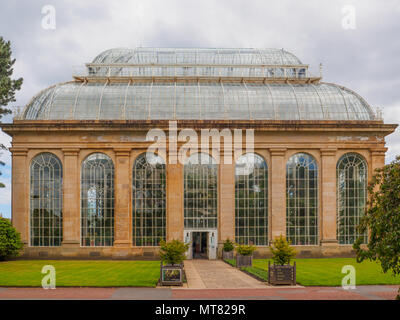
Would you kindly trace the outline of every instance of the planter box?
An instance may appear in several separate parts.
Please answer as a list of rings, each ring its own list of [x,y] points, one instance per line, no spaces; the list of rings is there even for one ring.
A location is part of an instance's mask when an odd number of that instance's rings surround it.
[[[269,261],[268,266],[268,283],[271,285],[296,285],[296,263],[295,261],[293,266],[289,264],[287,265],[274,265],[276,264],[271,265]]]
[[[183,282],[183,264],[171,265],[163,265],[161,262],[160,271],[160,281],[161,285],[169,286],[174,285],[178,286],[182,286]]]
[[[226,252],[228,251],[222,251],[222,256],[223,260],[230,260],[234,258],[234,252],[232,251]]]
[[[236,267],[238,268],[243,267],[247,267],[252,266],[252,260],[253,256],[245,256],[238,254],[236,256]]]

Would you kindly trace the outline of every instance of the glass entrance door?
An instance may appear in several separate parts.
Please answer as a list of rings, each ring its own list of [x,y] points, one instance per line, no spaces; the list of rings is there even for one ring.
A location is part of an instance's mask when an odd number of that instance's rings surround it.
[[[192,239],[192,247],[193,259],[208,259],[208,232],[193,232]]]

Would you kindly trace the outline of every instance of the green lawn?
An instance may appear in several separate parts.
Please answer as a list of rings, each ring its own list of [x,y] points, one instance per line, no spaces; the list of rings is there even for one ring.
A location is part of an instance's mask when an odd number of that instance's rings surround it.
[[[384,274],[379,264],[374,262],[366,261],[358,264],[354,258],[322,258],[320,259],[296,259],[297,273],[297,283],[306,286],[341,286],[342,278],[346,275],[341,273],[342,267],[345,265],[351,265],[355,267],[356,271],[356,285],[400,284],[400,276],[394,277],[390,273]],[[268,259],[253,259],[253,267],[244,268],[245,270],[267,281],[268,277]],[[235,265],[235,260],[229,260],[228,263]]]
[[[56,287],[69,286],[113,287],[127,286],[140,287],[155,287],[158,281],[160,272],[160,261],[89,261],[53,260],[49,261],[41,260],[20,260],[12,261],[0,262],[0,286],[11,286],[40,287],[42,279],[45,275],[41,273],[43,265],[51,265],[55,267],[56,273]]]

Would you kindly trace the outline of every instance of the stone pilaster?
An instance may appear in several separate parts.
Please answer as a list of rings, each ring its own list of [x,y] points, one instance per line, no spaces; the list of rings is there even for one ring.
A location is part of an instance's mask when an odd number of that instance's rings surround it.
[[[21,233],[21,240],[26,246],[29,245],[29,221],[30,217],[29,210],[29,201],[30,197],[29,188],[29,167],[27,161],[27,149],[17,148],[10,148],[12,155],[12,223],[17,230]]]
[[[271,161],[271,166],[270,171],[271,181],[270,185],[271,191],[271,220],[269,223],[271,231],[271,236],[273,240],[281,235],[286,236],[286,164],[285,160],[286,148],[274,148],[270,149]]]
[[[321,179],[322,183],[321,188],[321,202],[320,206],[321,210],[321,221],[320,225],[322,229],[320,235],[321,241],[321,245],[337,245],[336,226],[336,205],[337,207],[336,198],[336,160],[335,162],[336,149],[321,149]]]
[[[224,162],[224,157],[221,153],[221,161],[219,167],[219,217],[218,221],[219,231],[219,242],[222,243],[228,238],[231,240],[235,240],[235,164],[233,160],[226,164]]]
[[[184,209],[183,205],[184,200],[183,171],[183,165],[179,163],[173,164],[167,164],[166,168],[167,172],[167,177],[166,181],[167,185],[167,223],[166,227],[167,241],[175,239],[183,241],[184,219]]]
[[[80,247],[80,196],[79,192],[80,188],[79,166],[78,159],[79,149],[72,149],[66,148],[62,150],[64,154],[63,175],[63,237],[62,246],[73,247]]]
[[[131,201],[131,185],[130,180],[131,172],[129,164],[130,149],[126,148],[127,149],[114,149],[115,153],[115,204],[114,215],[115,226],[114,247],[130,247],[131,243],[130,225],[131,225],[130,215]]]
[[[376,169],[381,168],[385,165],[385,154],[387,150],[387,148],[374,148],[370,150],[371,152],[371,161],[370,168],[371,166],[371,171],[369,174],[369,179],[371,179],[374,174]]]

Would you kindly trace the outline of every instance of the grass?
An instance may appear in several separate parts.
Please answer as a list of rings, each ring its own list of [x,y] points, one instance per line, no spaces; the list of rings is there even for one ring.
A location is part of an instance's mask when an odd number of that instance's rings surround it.
[[[160,272],[160,261],[98,261],[54,260],[18,260],[12,261],[0,262],[0,286],[6,286],[41,287],[41,282],[45,274],[40,273],[44,265],[51,265],[55,267],[56,273],[56,287],[71,286],[86,287],[84,286],[97,287],[155,287],[158,281]]]
[[[355,267],[356,271],[356,285],[372,285],[387,284],[400,285],[400,276],[393,277],[391,273],[384,274],[379,264],[375,262],[365,261],[358,264],[354,258],[322,258],[320,259],[296,259],[297,277],[297,283],[306,286],[341,286],[341,282],[345,274],[341,273],[342,267],[346,265],[351,265]],[[255,275],[264,280],[267,281],[268,277],[268,259],[253,259],[253,266],[244,268],[244,270]],[[235,260],[225,260],[230,264],[235,266]]]

